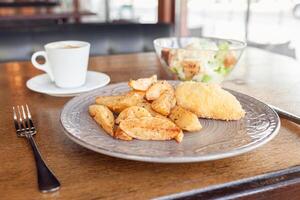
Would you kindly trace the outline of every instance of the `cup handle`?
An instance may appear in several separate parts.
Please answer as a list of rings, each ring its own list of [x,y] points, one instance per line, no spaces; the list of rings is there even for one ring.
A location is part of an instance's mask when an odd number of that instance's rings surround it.
[[[52,82],[54,81],[54,77],[51,70],[50,66],[48,65],[48,61],[46,52],[44,51],[40,51],[36,52],[32,55],[31,60],[32,63],[34,67],[41,70],[46,72],[49,76]],[[36,60],[36,59],[39,55],[40,56],[44,57],[45,61],[45,63],[43,64],[39,64]]]

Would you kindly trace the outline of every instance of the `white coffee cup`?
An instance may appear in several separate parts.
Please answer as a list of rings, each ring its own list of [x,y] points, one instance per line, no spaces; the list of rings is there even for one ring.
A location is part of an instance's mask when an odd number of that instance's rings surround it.
[[[45,51],[39,51],[33,54],[31,60],[32,64],[38,69],[45,71],[49,76],[51,80],[59,87],[64,88],[73,88],[81,86],[85,83],[88,65],[90,45],[88,42],[78,41],[61,41],[49,43],[44,46]],[[45,64],[39,64],[36,60],[37,56],[41,56],[45,58]]]

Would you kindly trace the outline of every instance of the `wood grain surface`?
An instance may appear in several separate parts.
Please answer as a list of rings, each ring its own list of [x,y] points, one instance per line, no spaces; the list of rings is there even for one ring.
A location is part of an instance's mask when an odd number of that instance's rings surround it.
[[[147,199],[195,189],[205,188],[215,185],[285,169],[300,165],[300,126],[282,119],[282,126],[277,137],[267,144],[250,153],[227,159],[201,163],[181,164],[156,164],[131,161],[114,158],[99,154],[86,149],[74,143],[64,135],[59,119],[60,112],[63,106],[70,98],[54,97],[33,92],[26,88],[26,81],[41,72],[33,68],[30,62],[13,62],[0,64],[0,199]],[[225,87],[242,92],[296,114],[300,115],[300,64],[289,58],[256,49],[248,48],[244,53],[237,67],[224,83]],[[32,113],[38,132],[35,138],[44,159],[60,180],[62,185],[61,189],[57,192],[49,194],[43,194],[38,192],[34,159],[30,147],[25,139],[16,137],[12,121],[12,106],[26,103],[30,105]],[[130,78],[137,78],[157,74],[159,78],[168,79],[166,73],[162,70],[154,53],[144,53],[140,54],[122,55],[90,58],[89,70],[104,72],[110,75],[113,82],[126,81]],[[272,199],[287,197],[300,197],[299,184],[294,184],[284,189],[279,189],[279,195]],[[267,199],[276,193],[269,192],[259,196],[248,197],[254,199]]]

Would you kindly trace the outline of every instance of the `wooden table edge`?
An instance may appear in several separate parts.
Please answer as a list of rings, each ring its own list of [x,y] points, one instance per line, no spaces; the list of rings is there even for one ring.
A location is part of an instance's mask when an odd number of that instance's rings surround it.
[[[272,190],[273,192],[277,189],[285,187],[290,187],[295,186],[300,183],[300,164],[289,168],[268,173],[260,175],[242,179],[222,184],[214,185],[209,187],[196,189],[179,193],[177,193],[156,198],[156,200],[177,199],[219,199],[217,198],[232,199],[246,197],[260,193],[261,194],[265,193]]]

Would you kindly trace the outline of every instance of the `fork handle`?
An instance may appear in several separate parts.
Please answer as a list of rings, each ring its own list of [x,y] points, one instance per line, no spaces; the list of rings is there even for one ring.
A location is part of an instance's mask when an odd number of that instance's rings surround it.
[[[34,139],[32,135],[29,133],[30,134],[26,134],[26,138],[27,138],[31,146],[33,151],[36,164],[38,178],[38,182],[39,190],[42,192],[52,192],[58,190],[60,186],[60,182],[58,180],[55,176],[47,166],[43,160],[38,149]]]

